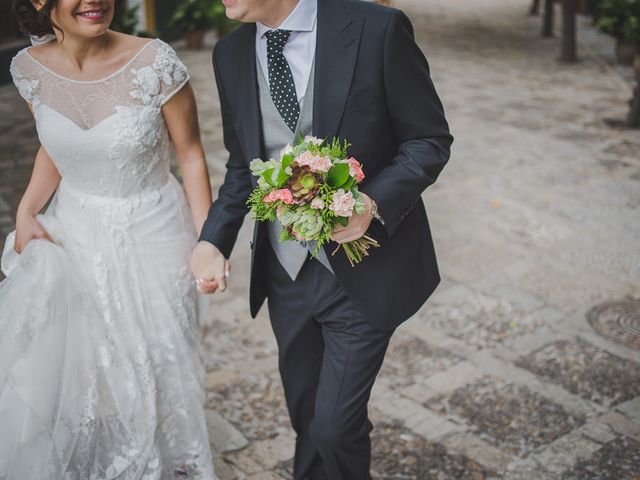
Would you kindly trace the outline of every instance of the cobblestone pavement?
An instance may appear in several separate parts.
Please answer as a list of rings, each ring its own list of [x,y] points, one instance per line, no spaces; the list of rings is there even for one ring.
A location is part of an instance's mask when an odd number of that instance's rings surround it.
[[[612,66],[612,43],[581,22],[580,64],[557,64],[558,40],[539,38],[540,19],[527,16],[528,0],[477,0],[469,3],[444,0],[396,0],[414,21],[418,41],[428,56],[456,138],[453,158],[436,185],[425,194],[444,281],[427,305],[396,333],[372,398],[371,414],[377,427],[373,433],[373,473],[375,479],[617,479],[640,479],[640,134],[606,127],[603,118],[623,118],[630,93],[629,70]],[[209,318],[203,327],[208,417],[221,478],[274,480],[290,477],[293,442],[277,372],[276,347],[264,310],[256,321],[249,320],[247,308],[250,225],[246,222],[234,253],[230,292],[214,297]],[[13,223],[10,214],[24,184],[34,148],[31,121],[10,86],[0,88],[0,222],[5,231]],[[194,78],[213,185],[218,187],[224,171],[225,152],[221,140],[219,112],[208,52],[180,51]]]

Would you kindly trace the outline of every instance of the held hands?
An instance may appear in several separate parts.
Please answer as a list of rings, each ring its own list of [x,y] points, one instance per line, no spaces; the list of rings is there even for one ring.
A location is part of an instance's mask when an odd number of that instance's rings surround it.
[[[351,242],[362,238],[366,233],[373,219],[372,210],[372,199],[360,191],[360,195],[365,204],[365,212],[361,214],[353,214],[350,218],[347,227],[339,226],[334,229],[331,239],[340,244]]]
[[[212,294],[218,289],[223,293],[226,289],[226,280],[230,273],[230,263],[224,256],[217,247],[210,243],[205,241],[200,241],[195,248],[191,258],[191,270],[196,280],[197,287],[199,292],[205,294]]]
[[[205,294],[212,294],[218,290],[222,292],[226,291],[226,281],[230,273],[230,263],[215,245],[205,241],[200,241],[194,250],[191,259],[191,270],[196,280],[198,291]],[[338,243],[346,243],[361,239],[366,233],[373,219],[371,198],[361,192],[360,194],[365,204],[365,209],[364,213],[351,215],[347,227],[338,226],[333,232],[332,239]]]
[[[42,239],[54,242],[42,225],[38,222],[34,216],[26,214],[17,216],[16,227],[16,236],[14,245],[14,249],[19,255],[31,240],[38,239]]]

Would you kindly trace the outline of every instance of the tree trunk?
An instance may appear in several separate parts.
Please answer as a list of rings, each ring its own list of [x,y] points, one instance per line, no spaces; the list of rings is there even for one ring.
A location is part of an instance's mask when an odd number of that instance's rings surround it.
[[[532,15],[536,16],[539,14],[540,6],[540,0],[533,0],[530,10],[530,15]]]
[[[626,122],[626,126],[632,128],[640,128],[640,54],[635,57],[634,65],[636,82],[636,86],[634,90],[634,94],[630,102],[630,110],[628,114]]]
[[[562,40],[561,61],[566,62],[577,62],[576,43],[576,24],[577,6],[578,0],[562,0],[563,25]]]
[[[553,37],[554,6],[554,0],[544,0],[544,13],[543,22],[542,37]]]

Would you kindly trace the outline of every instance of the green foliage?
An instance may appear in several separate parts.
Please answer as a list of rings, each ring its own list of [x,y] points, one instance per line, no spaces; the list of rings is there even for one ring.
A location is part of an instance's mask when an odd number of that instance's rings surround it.
[[[207,29],[213,26],[214,20],[210,0],[180,0],[171,20],[171,25],[176,27],[185,32]]]
[[[140,37],[152,38],[156,37],[153,33],[141,30],[138,30],[139,19],[138,15],[139,5],[134,6],[130,8],[124,8],[123,4],[116,3],[116,10],[111,28],[112,30],[131,35],[136,35]]]
[[[286,154],[288,155],[284,155],[282,159],[282,168],[287,169],[285,168],[289,167],[294,160],[294,156],[290,154]]]
[[[356,191],[352,190],[352,192],[356,201],[354,208],[354,212],[357,214],[363,214],[366,210],[366,205],[362,199],[361,195],[360,194],[356,189]]]
[[[211,16],[215,27],[218,32],[220,37],[222,37],[236,28],[241,22],[229,19],[226,15],[226,10],[221,0],[214,0],[211,4]]]
[[[339,160],[347,158],[348,152],[350,145],[347,141],[342,142],[338,139],[333,139],[331,143],[329,143],[325,140],[322,144],[318,145],[311,142],[304,142],[294,148],[294,154],[297,155],[307,150],[311,151],[311,152],[320,156],[326,156],[334,160]]]
[[[640,35],[640,0],[599,0],[597,4],[596,9],[598,16],[597,26],[604,32],[619,40],[633,42],[638,42]]]
[[[277,161],[272,159],[268,161],[263,161],[259,159],[254,159],[250,164],[250,170],[254,176],[258,177],[258,184],[259,188],[263,189],[267,189],[271,186],[267,182],[262,176],[265,171],[271,168],[277,168],[281,165]]]
[[[280,164],[278,161],[271,159],[267,161],[263,161],[259,159],[255,159],[250,162],[250,170],[254,176],[260,176],[267,170],[271,168],[276,168],[280,166]]]
[[[158,34],[156,33],[144,30],[141,30],[137,32],[137,36],[139,37],[146,38],[157,38],[158,36]]]
[[[329,171],[327,175],[327,184],[336,189],[340,188],[347,183],[350,177],[349,172],[349,165],[345,163],[335,164]]]
[[[132,35],[136,34],[138,23],[138,16],[139,4],[130,8],[127,8],[120,19],[120,24],[121,32]]]
[[[247,205],[251,208],[255,220],[262,221],[274,221],[276,218],[276,209],[277,207],[275,203],[268,204],[263,202],[263,198],[268,194],[270,190],[258,189],[253,190],[247,201]]]
[[[262,178],[271,186],[277,188],[281,188],[286,184],[290,177],[280,166],[275,168],[270,168],[262,173]]]
[[[634,11],[627,19],[623,27],[623,32],[625,40],[635,45],[639,53],[640,51],[640,0],[636,2]]]
[[[316,241],[316,247],[313,254],[317,255],[321,248],[330,242],[333,230],[338,225],[347,226],[349,219],[337,215],[330,209],[335,192],[340,189],[352,192],[356,201],[353,212],[361,214],[365,211],[365,205],[359,192],[356,181],[350,174],[350,165],[344,162],[348,155],[349,142],[333,139],[332,141],[300,138],[296,145],[288,146],[280,161],[273,160],[265,161],[258,159],[251,162],[250,167],[252,174],[258,178],[258,186],[252,193],[247,202],[257,221],[272,221],[279,220],[283,227],[280,242],[302,239]],[[368,249],[377,246],[377,242],[368,237],[341,246],[353,266],[369,254]],[[333,165],[327,173],[313,172],[295,163],[295,158],[307,151],[316,156],[331,158]],[[285,187],[291,192],[295,203],[289,206],[280,200],[265,204],[264,199],[272,191]],[[313,206],[322,208],[311,208],[312,200],[322,200]]]

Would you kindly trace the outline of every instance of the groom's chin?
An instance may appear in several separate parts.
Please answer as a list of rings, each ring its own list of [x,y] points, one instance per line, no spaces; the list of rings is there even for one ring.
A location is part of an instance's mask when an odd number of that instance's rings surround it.
[[[255,14],[257,9],[255,3],[263,0],[222,0],[222,2],[225,7],[225,14],[229,19],[246,23],[251,23],[256,21]]]
[[[222,0],[222,2],[225,7],[225,13],[228,18],[232,20],[243,21],[242,7],[241,3],[237,0]]]

